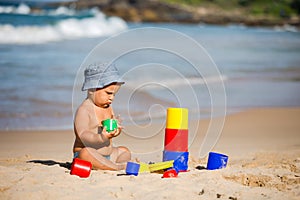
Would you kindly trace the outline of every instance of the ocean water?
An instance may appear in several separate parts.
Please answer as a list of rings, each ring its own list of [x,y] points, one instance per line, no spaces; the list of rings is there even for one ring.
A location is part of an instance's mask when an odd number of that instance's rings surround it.
[[[82,71],[87,64],[99,61],[108,62],[113,58],[126,82],[117,95],[114,104],[115,113],[121,115],[126,124],[139,124],[164,121],[166,107],[185,107],[189,109],[191,119],[207,118],[212,116],[228,114],[254,107],[280,107],[300,105],[300,33],[294,27],[251,28],[240,25],[218,26],[199,24],[192,25],[174,24],[127,23],[118,17],[108,17],[96,9],[77,11],[64,7],[36,12],[26,5],[22,4],[18,6],[0,6],[0,130],[51,129],[71,129],[74,111],[87,94],[80,91],[82,80]]]

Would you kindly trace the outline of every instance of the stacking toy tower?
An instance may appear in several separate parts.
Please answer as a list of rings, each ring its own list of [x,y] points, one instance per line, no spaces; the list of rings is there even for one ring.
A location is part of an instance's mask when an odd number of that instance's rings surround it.
[[[184,108],[168,108],[167,111],[166,125],[165,132],[165,136],[163,156],[163,161],[174,160],[174,167],[179,171],[186,171],[188,168],[188,154],[189,156],[188,149],[188,109]]]

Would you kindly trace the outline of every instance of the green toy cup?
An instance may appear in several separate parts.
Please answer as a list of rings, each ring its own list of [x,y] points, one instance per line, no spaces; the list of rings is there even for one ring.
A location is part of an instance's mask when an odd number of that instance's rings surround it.
[[[117,120],[115,119],[105,119],[107,120],[103,120],[102,123],[103,128],[105,127],[107,132],[111,132],[115,130],[115,128],[116,130],[118,126],[117,124]]]

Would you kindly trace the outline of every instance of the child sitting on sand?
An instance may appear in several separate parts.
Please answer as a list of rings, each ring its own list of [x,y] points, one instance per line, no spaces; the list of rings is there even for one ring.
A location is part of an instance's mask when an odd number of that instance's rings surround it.
[[[110,118],[115,118],[111,104],[113,101],[116,94],[124,82],[120,80],[118,71],[114,65],[101,64],[97,64],[88,67],[84,72],[85,80],[82,89],[83,91],[87,90],[87,97],[79,107],[76,113],[74,123],[74,130],[76,137],[73,148],[74,158],[79,158],[91,162],[94,169],[109,170],[120,170],[125,169],[127,163],[131,158],[131,153],[125,146],[114,147],[112,144],[112,139],[120,134],[122,130],[122,127],[118,119],[118,128],[112,132],[108,132],[106,128],[102,128],[101,121]]]

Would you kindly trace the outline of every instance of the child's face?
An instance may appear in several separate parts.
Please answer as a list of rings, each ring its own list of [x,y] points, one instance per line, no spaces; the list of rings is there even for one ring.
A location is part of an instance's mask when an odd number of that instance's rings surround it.
[[[120,87],[121,86],[116,84],[112,84],[104,88],[98,89],[95,90],[94,95],[94,102],[97,106],[105,108],[109,107],[112,102],[113,102],[115,94],[117,93]]]

